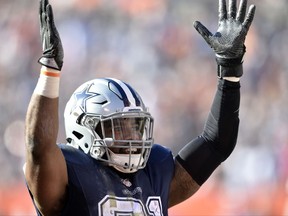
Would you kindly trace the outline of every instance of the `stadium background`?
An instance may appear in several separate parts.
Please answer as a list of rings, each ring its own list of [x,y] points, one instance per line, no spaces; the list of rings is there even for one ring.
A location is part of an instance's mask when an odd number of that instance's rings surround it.
[[[208,113],[216,86],[216,66],[213,53],[192,26],[193,20],[199,20],[213,32],[217,29],[218,1],[206,0],[80,0],[58,1],[50,0],[54,8],[56,23],[62,38],[65,54],[60,91],[60,125],[59,142],[64,142],[63,112],[66,101],[77,86],[87,80],[97,77],[108,76],[122,79],[132,84],[141,94],[155,117],[156,125],[155,136],[156,142],[171,148],[175,153],[192,138],[201,132],[206,117]],[[256,15],[247,39],[247,50],[244,67],[245,73],[242,79],[242,99],[240,111],[241,122],[237,147],[229,159],[216,171],[195,196],[170,210],[171,216],[198,215],[288,215],[285,205],[287,201],[288,149],[288,66],[287,55],[288,17],[287,0],[272,1],[268,0],[256,1],[248,1],[257,5]],[[0,0],[0,105],[1,109],[0,122],[0,215],[35,215],[34,211],[26,190],[22,170],[24,159],[24,122],[27,106],[38,77],[40,67],[36,62],[41,53],[38,19],[38,0]]]

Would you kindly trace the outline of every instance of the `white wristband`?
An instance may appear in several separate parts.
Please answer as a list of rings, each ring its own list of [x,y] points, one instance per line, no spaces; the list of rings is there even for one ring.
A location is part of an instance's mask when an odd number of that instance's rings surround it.
[[[34,91],[34,93],[40,95],[50,98],[55,98],[59,97],[59,93],[60,75],[60,71],[42,66],[39,79]]]

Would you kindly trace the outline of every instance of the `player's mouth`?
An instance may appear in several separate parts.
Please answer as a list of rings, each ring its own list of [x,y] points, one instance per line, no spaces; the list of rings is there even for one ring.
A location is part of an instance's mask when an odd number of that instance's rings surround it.
[[[141,152],[139,148],[124,148],[119,150],[121,151],[118,153],[123,154],[139,154]]]
[[[139,154],[141,153],[141,149],[139,148],[132,148],[134,147],[130,148],[129,147],[127,148],[111,148],[112,151],[117,154]]]

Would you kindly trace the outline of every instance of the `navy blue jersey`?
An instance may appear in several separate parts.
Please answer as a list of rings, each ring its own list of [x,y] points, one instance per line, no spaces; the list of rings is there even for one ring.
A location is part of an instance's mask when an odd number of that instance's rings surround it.
[[[168,200],[170,183],[173,177],[174,169],[174,161],[171,151],[157,144],[153,145],[149,159],[145,168],[139,170],[135,173],[131,174],[125,174],[120,173],[113,168],[106,165],[92,158],[81,151],[65,144],[59,145],[63,153],[67,164],[69,182],[68,191],[68,199],[61,215],[101,216],[128,215],[156,215],[154,216],[168,215]]]

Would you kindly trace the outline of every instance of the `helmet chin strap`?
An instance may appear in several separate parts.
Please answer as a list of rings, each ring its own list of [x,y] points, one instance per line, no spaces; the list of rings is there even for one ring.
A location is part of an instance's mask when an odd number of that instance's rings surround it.
[[[108,164],[113,167],[117,170],[123,173],[133,173],[137,171],[142,164],[143,164],[144,160],[141,154],[116,154],[112,151],[109,148],[108,150],[110,155],[111,163]]]

